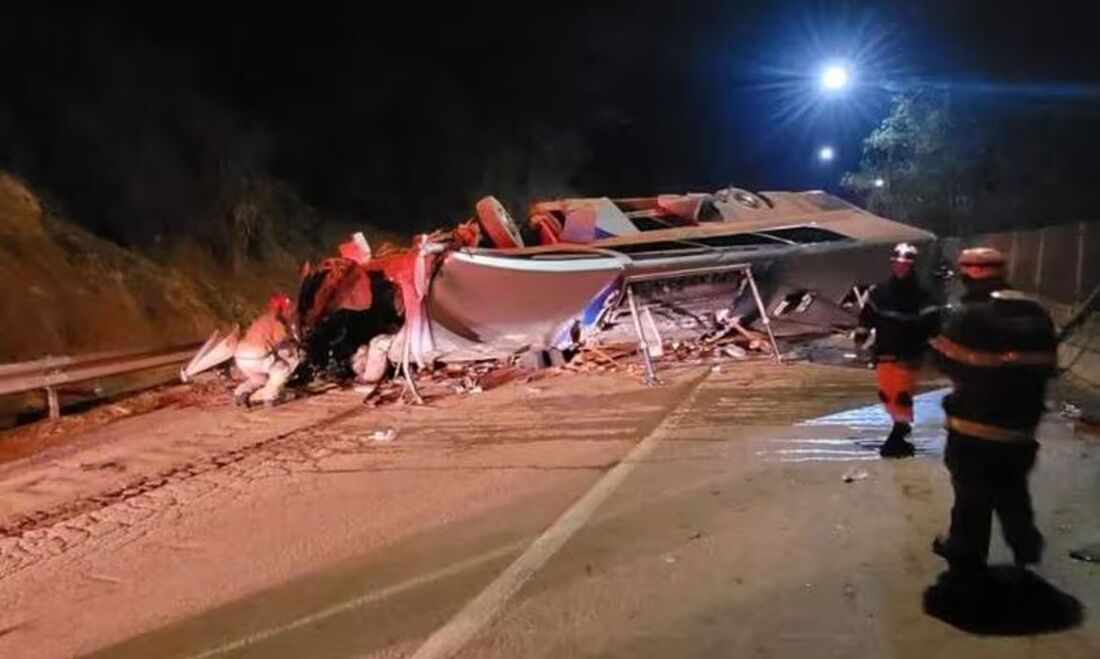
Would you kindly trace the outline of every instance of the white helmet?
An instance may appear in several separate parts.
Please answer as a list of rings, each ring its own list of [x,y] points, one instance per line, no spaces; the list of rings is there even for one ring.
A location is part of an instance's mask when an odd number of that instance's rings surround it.
[[[915,261],[919,253],[917,248],[911,244],[907,243],[899,243],[893,248],[891,260],[895,261],[910,262],[910,263]]]

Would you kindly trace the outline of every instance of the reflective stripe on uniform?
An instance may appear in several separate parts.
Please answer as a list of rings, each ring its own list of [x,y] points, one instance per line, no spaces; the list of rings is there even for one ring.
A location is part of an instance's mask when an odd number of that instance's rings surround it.
[[[1014,429],[1001,427],[949,416],[946,423],[947,428],[966,435],[983,439],[1011,442],[1029,442],[1034,440],[1034,429]]]
[[[1052,366],[1056,364],[1056,354],[1053,350],[1049,351],[1022,351],[990,352],[976,350],[958,343],[942,335],[929,339],[929,344],[938,352],[952,360],[973,366],[986,367],[994,367],[1018,365],[1043,366]]]

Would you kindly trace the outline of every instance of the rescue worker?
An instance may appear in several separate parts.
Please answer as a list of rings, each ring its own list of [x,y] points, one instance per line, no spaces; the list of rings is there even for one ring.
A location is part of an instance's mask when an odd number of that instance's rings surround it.
[[[253,393],[258,392],[258,398],[267,406],[272,406],[279,401],[287,381],[293,373],[299,362],[298,344],[292,327],[293,307],[291,300],[285,293],[277,292],[271,296],[266,312],[254,320],[238,344],[234,354],[235,363],[246,379],[234,390],[234,400],[237,405],[249,407]]]
[[[867,345],[873,329],[875,336],[872,353],[878,383],[879,397],[893,421],[891,432],[880,448],[880,455],[885,458],[911,457],[915,452],[914,446],[906,440],[914,420],[913,399],[917,372],[927,348],[928,339],[938,330],[939,308],[930,292],[921,285],[915,272],[918,249],[910,244],[902,243],[895,246],[891,256],[891,277],[873,288],[861,312],[854,338],[858,345]]]
[[[1027,480],[1037,455],[1036,428],[1043,413],[1047,381],[1055,374],[1057,339],[1053,322],[1045,309],[1033,298],[1008,288],[1004,276],[1004,256],[997,250],[981,247],[964,250],[958,259],[964,292],[959,305],[951,310],[941,333],[930,341],[936,366],[953,381],[953,390],[943,401],[948,430],[945,463],[950,473],[955,497],[948,537],[935,539],[932,550],[947,560],[952,572],[972,574],[986,565],[990,540],[992,513],[996,510],[1005,539],[1019,567],[1039,563],[1044,540],[1035,526]]]

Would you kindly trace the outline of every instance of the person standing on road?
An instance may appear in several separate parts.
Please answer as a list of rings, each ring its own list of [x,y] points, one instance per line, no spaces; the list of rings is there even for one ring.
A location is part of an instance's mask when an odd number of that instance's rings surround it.
[[[239,406],[249,407],[253,393],[257,393],[260,400],[268,407],[279,402],[286,383],[299,363],[298,345],[291,326],[293,307],[291,300],[284,292],[271,295],[266,312],[254,320],[238,344],[234,354],[235,363],[246,379],[234,390],[234,402]]]
[[[1004,276],[1004,256],[997,250],[981,247],[963,250],[959,262],[964,292],[959,304],[950,311],[941,333],[930,341],[936,366],[953,381],[953,390],[944,400],[948,434],[944,461],[950,473],[955,497],[948,536],[934,539],[933,551],[947,560],[952,572],[968,572],[985,567],[988,556],[993,510],[998,514],[1006,541],[1018,567],[1039,563],[1044,540],[1035,526],[1027,480],[1037,455],[1036,429],[1044,409],[1047,382],[1056,372],[1057,333],[1048,312],[1034,299],[1007,286]]]
[[[880,455],[885,458],[911,457],[915,452],[914,446],[905,439],[910,433],[913,420],[913,398],[917,371],[927,348],[928,339],[938,330],[939,309],[930,293],[922,287],[914,270],[918,252],[914,245],[902,243],[894,247],[891,258],[891,277],[873,288],[861,312],[854,338],[858,345],[867,345],[873,330],[875,336],[872,351],[880,398],[893,421],[892,430],[880,449]]]

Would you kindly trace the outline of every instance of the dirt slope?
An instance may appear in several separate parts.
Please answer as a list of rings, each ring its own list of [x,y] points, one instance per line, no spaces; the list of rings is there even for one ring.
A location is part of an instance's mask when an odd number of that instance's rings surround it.
[[[248,318],[276,286],[293,290],[299,258],[286,253],[275,254],[265,262],[249,264],[232,278],[196,245],[177,245],[156,261],[102,239],[61,218],[52,216],[29,187],[9,174],[0,171],[0,281],[5,282],[0,311],[0,362],[18,361],[48,354],[73,354],[107,349],[161,346],[204,338],[214,327]]]

